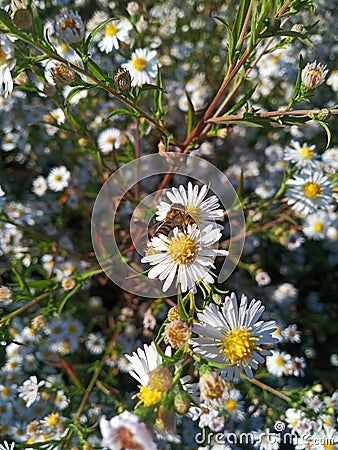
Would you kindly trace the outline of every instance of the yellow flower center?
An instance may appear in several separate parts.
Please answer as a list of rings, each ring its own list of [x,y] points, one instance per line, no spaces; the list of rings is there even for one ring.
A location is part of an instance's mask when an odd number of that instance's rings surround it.
[[[317,221],[314,225],[314,227],[315,231],[319,233],[323,231],[323,224],[318,222]]]
[[[255,342],[258,338],[258,337],[252,335],[248,328],[241,328],[236,330],[231,330],[227,335],[224,340],[221,344],[221,349],[223,352],[225,357],[229,362],[230,364],[234,364],[245,363],[246,358],[252,357],[252,352],[256,349]]]
[[[5,387],[2,391],[2,395],[5,397],[7,397],[10,393],[10,389],[9,387]]]
[[[197,252],[199,246],[192,240],[187,236],[183,235],[179,235],[171,239],[168,250],[168,255],[171,261],[175,262],[179,264],[186,264],[190,263],[196,258]]]
[[[7,59],[6,58],[6,54],[2,48],[1,44],[0,47],[0,65],[4,64],[5,63]]]
[[[312,159],[313,157],[313,153],[311,149],[307,146],[303,145],[300,150],[300,156],[304,159]]]
[[[157,389],[150,386],[140,386],[140,392],[136,394],[133,398],[137,396],[140,400],[135,407],[136,408],[141,405],[144,404],[145,407],[150,406],[156,403],[163,393]]]
[[[275,361],[276,365],[280,367],[283,366],[284,362],[282,357],[277,357]]]
[[[201,217],[200,210],[198,209],[194,206],[187,205],[186,208],[186,213],[193,219],[195,223],[198,223]]]
[[[69,47],[66,43],[62,43],[60,47],[61,47],[61,50],[65,53],[69,51]]]
[[[115,142],[115,139],[114,138],[110,136],[110,137],[107,138],[107,143],[111,144]]]
[[[237,408],[237,404],[236,400],[232,399],[230,399],[226,401],[226,405],[225,406],[228,411],[232,412],[236,410]]]
[[[308,197],[311,198],[315,198],[321,195],[321,189],[320,186],[316,183],[312,182],[308,182],[304,184],[303,190],[304,194]]]
[[[326,439],[324,443],[323,444],[324,449],[327,450],[332,450],[334,449],[333,440],[334,439]]]
[[[54,427],[59,424],[60,420],[59,419],[59,414],[57,413],[52,413],[47,416],[48,419],[47,422],[48,427],[49,426]]]
[[[145,58],[141,57],[137,57],[132,60],[133,67],[134,69],[139,71],[143,71],[146,67],[147,63]]]
[[[105,31],[105,35],[108,36],[114,36],[116,34],[117,30],[117,26],[114,24],[110,24],[106,26]]]
[[[65,20],[64,21],[62,24],[62,29],[65,30],[67,28],[76,28],[76,23],[74,19],[70,18],[69,18]]]

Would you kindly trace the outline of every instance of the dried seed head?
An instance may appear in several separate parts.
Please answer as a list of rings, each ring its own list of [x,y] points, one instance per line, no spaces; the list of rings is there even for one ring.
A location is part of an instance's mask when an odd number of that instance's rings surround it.
[[[115,75],[114,76],[114,81],[117,87],[121,90],[129,90],[131,86],[131,77],[130,72],[126,69],[119,67]]]
[[[32,21],[32,16],[29,10],[25,9],[21,8],[23,9],[17,9],[14,14],[13,21],[14,25],[20,30],[27,30],[31,28],[33,22]]]
[[[57,86],[65,86],[70,84],[74,81],[75,77],[75,71],[71,68],[63,64],[59,64],[57,65],[51,69],[51,74],[54,81]]]

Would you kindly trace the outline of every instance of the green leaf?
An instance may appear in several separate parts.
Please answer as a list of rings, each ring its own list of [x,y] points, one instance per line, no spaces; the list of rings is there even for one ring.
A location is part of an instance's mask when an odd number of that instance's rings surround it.
[[[188,104],[188,117],[187,132],[187,136],[189,136],[196,122],[196,117],[194,107],[188,92],[185,92],[187,98]]]
[[[11,31],[16,31],[16,29],[10,17],[10,16],[4,9],[0,8],[0,22],[4,25]]]
[[[164,112],[162,103],[163,95],[163,86],[162,82],[161,73],[158,66],[157,71],[156,82],[156,86],[160,89],[154,90],[154,97],[155,113],[158,115],[162,116]]]
[[[233,29],[233,33],[234,41],[237,43],[243,27],[248,11],[249,5],[250,7],[251,0],[241,0],[239,8],[236,16],[236,20]]]
[[[237,109],[238,110],[247,103],[247,102],[252,96],[255,90],[258,85],[258,83],[254,85],[252,89],[251,89],[232,107],[226,112],[226,115],[230,115],[234,113]]]
[[[64,107],[68,107],[73,97],[80,92],[84,90],[88,90],[97,87],[97,85],[85,84],[87,85],[79,86],[78,86],[72,89],[67,96],[64,101]]]
[[[94,28],[93,30],[88,36],[84,44],[84,51],[86,55],[88,52],[89,47],[97,33],[101,30],[110,22],[114,20],[117,20],[117,18],[109,18]]]
[[[312,119],[321,126],[323,127],[323,128],[326,132],[327,138],[327,142],[326,149],[328,148],[331,142],[331,133],[330,129],[327,124],[327,123],[318,119],[314,118]]]
[[[16,277],[18,283],[20,287],[24,294],[29,295],[31,294],[30,291],[29,287],[25,279],[20,272],[19,272],[14,268],[13,267],[13,271]]]
[[[58,310],[58,315],[61,315],[62,312],[64,307],[69,299],[80,289],[81,285],[82,284],[77,284],[74,288],[67,293],[63,299]]]
[[[140,115],[138,112],[121,108],[120,109],[116,109],[109,113],[104,120],[105,121],[109,120],[112,117],[118,115],[128,115],[134,117],[140,117]]]
[[[95,77],[101,81],[105,81],[107,80],[107,76],[95,62],[88,58],[85,62],[85,63],[87,67]]]
[[[234,50],[234,36],[231,27],[229,23],[226,19],[223,18],[218,16],[214,16],[215,20],[216,19],[225,25],[226,28],[228,33],[228,41],[229,39],[228,48],[228,58],[229,66],[233,58]]]

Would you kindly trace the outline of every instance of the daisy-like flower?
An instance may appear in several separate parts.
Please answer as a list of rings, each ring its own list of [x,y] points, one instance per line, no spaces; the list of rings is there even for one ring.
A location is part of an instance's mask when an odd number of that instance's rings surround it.
[[[262,348],[263,344],[269,344],[279,341],[271,335],[277,329],[274,321],[265,322],[258,320],[265,309],[259,300],[252,299],[249,305],[246,295],[241,296],[240,307],[234,292],[230,297],[226,297],[221,310],[213,304],[208,305],[203,312],[198,314],[199,323],[194,324],[193,331],[204,337],[191,339],[194,351],[205,359],[222,367],[228,381],[239,377],[241,369],[248,377],[253,378],[252,369],[257,369],[259,363],[264,363],[264,356],[272,355],[270,351]]]
[[[12,299],[12,292],[8,287],[0,285],[0,304],[7,304],[11,303]]]
[[[2,446],[2,444],[0,444],[0,450],[14,450],[15,444],[15,442],[13,442],[9,445],[7,441],[4,441]]]
[[[154,441],[150,432],[144,423],[137,416],[127,411],[125,411],[109,420],[107,420],[104,415],[100,420],[100,428],[103,439],[101,445],[110,450],[124,449],[129,450],[133,449],[144,450],[157,450],[158,448]]]
[[[173,348],[178,348],[182,345],[189,339],[191,332],[190,328],[187,323],[184,322],[179,319],[168,322],[165,324],[165,328],[163,334],[164,338],[164,342],[169,345]]]
[[[138,348],[136,353],[135,351],[132,356],[126,354],[125,357],[129,360],[132,365],[129,374],[140,383],[140,392],[138,396],[145,405],[148,406],[156,402],[161,396],[163,393],[153,386],[150,385],[150,374],[159,367],[162,365],[162,358],[157,351],[155,343],[153,341],[150,345],[144,344],[144,350]]]
[[[193,186],[189,181],[187,191],[184,186],[180,185],[178,189],[174,187],[170,190],[166,192],[166,194],[170,202],[161,201],[157,208],[156,219],[159,221],[164,219],[171,208],[173,204],[180,204],[184,206],[186,212],[192,218],[199,228],[202,228],[217,220],[224,220],[224,210],[220,206],[218,199],[215,195],[205,199],[208,193],[208,188],[205,184],[199,189],[198,185]]]
[[[306,236],[311,239],[316,240],[323,240],[327,235],[328,230],[331,224],[330,215],[324,211],[321,210],[313,214],[308,215],[304,220],[303,231]]]
[[[23,385],[18,388],[19,396],[25,400],[27,408],[31,406],[32,404],[40,399],[40,395],[38,391],[40,387],[44,385],[45,383],[44,381],[40,381],[38,384],[37,377],[35,376],[31,376],[30,378],[23,383]]]
[[[326,150],[322,155],[322,160],[324,163],[324,170],[325,172],[334,173],[338,168],[338,148],[333,148]]]
[[[61,166],[57,167],[54,167],[50,172],[47,178],[47,182],[48,186],[52,191],[57,192],[61,191],[66,187],[67,187],[69,183],[70,173],[65,166]]]
[[[289,161],[294,164],[297,168],[301,168],[305,167],[310,168],[310,167],[315,168],[316,163],[315,162],[315,158],[316,154],[314,151],[316,147],[314,145],[310,146],[306,143],[300,144],[299,142],[292,140],[289,146],[286,147],[284,153],[284,160]]]
[[[6,97],[12,93],[13,89],[13,82],[12,78],[11,71],[15,66],[16,62],[14,58],[14,47],[11,41],[4,34],[0,33],[0,95]]]
[[[307,363],[303,357],[295,357],[294,359],[290,359],[287,363],[285,369],[285,375],[289,376],[304,377],[305,375],[305,371],[303,370],[307,367]]]
[[[91,354],[99,354],[103,352],[105,344],[104,336],[100,333],[90,333],[87,338],[85,345],[88,350]]]
[[[323,209],[325,210],[329,209],[333,197],[329,179],[319,171],[310,171],[305,169],[299,174],[295,174],[293,178],[287,181],[286,184],[289,188],[286,193],[286,195],[288,202],[296,212],[303,215],[307,215],[315,212],[319,209]]]
[[[132,53],[131,60],[121,66],[126,69],[130,72],[132,80],[131,86],[142,86],[143,84],[150,83],[156,76],[157,70],[156,51],[147,49],[138,48]]]
[[[281,332],[282,335],[285,341],[288,342],[288,341],[292,343],[300,343],[301,341],[301,332],[297,330],[297,325],[295,324],[291,324],[293,325],[290,325]]]
[[[277,377],[279,377],[283,376],[286,367],[286,363],[291,359],[290,355],[284,352],[276,351],[273,350],[271,355],[266,357],[266,365],[269,372],[273,375]]]
[[[311,90],[315,89],[323,83],[328,72],[327,66],[321,63],[317,63],[317,61],[307,64],[302,71],[301,76],[302,84],[306,89]]]
[[[215,408],[217,409],[223,405],[223,398],[227,390],[227,385],[225,379],[215,372],[210,370],[207,370],[201,375],[198,383],[200,390],[200,398],[202,402],[205,402],[208,407]]]
[[[119,41],[123,42],[128,39],[129,31],[133,28],[131,23],[126,19],[121,20],[112,22],[107,24],[104,30],[104,36],[102,40],[98,44],[99,49],[106,53],[110,53],[114,49],[119,50]]]
[[[85,28],[82,19],[78,13],[73,11],[65,11],[58,15],[55,19],[55,31],[59,39],[67,43],[76,43],[81,41],[84,35]]]
[[[107,154],[111,152],[115,149],[120,147],[119,138],[121,134],[120,130],[116,128],[110,128],[101,132],[98,139],[98,146],[100,150],[103,154]]]
[[[42,176],[38,176],[37,178],[33,180],[32,192],[39,197],[44,195],[47,189],[47,183],[46,179]]]
[[[142,258],[141,262],[148,263],[153,266],[147,274],[150,279],[158,278],[162,281],[165,280],[162,289],[164,293],[168,290],[177,275],[177,284],[180,284],[181,292],[185,292],[193,289],[198,281],[202,280],[206,283],[211,284],[215,281],[209,271],[213,267],[213,261],[217,255],[227,255],[228,251],[213,249],[214,244],[218,242],[221,237],[221,232],[211,224],[200,231],[194,223],[193,225],[187,225],[187,232],[184,233],[175,228],[171,237],[168,237],[162,234],[154,237],[148,245],[149,250],[148,255]]]

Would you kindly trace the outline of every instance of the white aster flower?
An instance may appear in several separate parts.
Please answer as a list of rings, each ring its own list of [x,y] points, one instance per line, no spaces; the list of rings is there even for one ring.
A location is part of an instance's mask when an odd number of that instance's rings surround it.
[[[283,376],[286,367],[286,363],[292,358],[289,354],[275,350],[272,350],[272,354],[266,358],[266,365],[269,372],[273,375],[277,377],[279,377]]]
[[[100,333],[90,333],[87,338],[85,345],[88,350],[91,354],[99,354],[103,352],[105,344],[104,336]]]
[[[310,146],[306,143],[301,144],[297,141],[292,140],[289,146],[286,147],[284,153],[284,160],[289,161],[294,164],[298,168],[309,167],[315,168],[316,164],[316,154],[314,151],[316,147],[314,145]]]
[[[37,377],[35,376],[31,376],[30,378],[23,383],[23,385],[18,388],[19,396],[25,400],[27,408],[31,406],[32,404],[40,399],[40,395],[38,391],[40,387],[44,385],[45,383],[44,381],[40,381],[38,384]]]
[[[283,337],[286,342],[296,343],[300,343],[301,341],[301,332],[297,330],[297,326],[296,324],[292,324],[285,328],[281,333]]]
[[[327,80],[327,85],[331,86],[332,90],[336,92],[338,92],[338,70],[332,70],[331,74],[330,75]]]
[[[214,195],[206,199],[208,192],[208,187],[204,184],[200,189],[198,185],[193,185],[189,181],[187,190],[182,184],[177,188],[173,188],[165,193],[170,202],[161,201],[157,208],[158,209],[156,216],[157,221],[163,220],[166,216],[173,204],[179,204],[185,206],[185,211],[194,220],[198,227],[202,228],[217,220],[224,220],[224,210],[220,206],[219,202],[216,196]]]
[[[100,420],[100,428],[103,439],[101,445],[110,450],[117,450],[124,449],[129,450],[133,449],[144,450],[157,450],[158,448],[154,441],[150,432],[140,418],[127,411],[125,411],[109,420],[107,420],[104,415]]]
[[[142,86],[143,84],[150,83],[156,76],[157,70],[156,51],[154,50],[145,49],[137,48],[133,53],[130,61],[122,65],[123,68],[127,69],[130,73],[132,80],[131,86]]]
[[[124,42],[128,39],[129,31],[133,28],[131,23],[126,19],[121,20],[112,22],[107,24],[104,29],[104,36],[98,44],[99,49],[106,53],[110,53],[114,49],[119,50],[119,41]]]
[[[42,176],[38,176],[37,178],[33,180],[32,192],[36,195],[39,196],[43,196],[45,193],[47,189],[47,183],[46,179]]]
[[[318,240],[323,240],[327,235],[328,230],[331,224],[330,215],[324,211],[319,210],[316,213],[308,215],[304,220],[303,231],[306,236],[311,239]]]
[[[324,163],[324,171],[330,173],[335,173],[335,172],[338,168],[338,148],[332,148],[327,150],[320,156],[322,156],[322,160]]]
[[[310,171],[305,169],[299,174],[295,174],[293,178],[287,181],[286,184],[289,188],[286,193],[286,196],[288,200],[288,204],[291,205],[294,210],[300,214],[307,215],[315,212],[319,209],[323,209],[325,210],[329,209],[333,197],[329,179],[319,171]]]
[[[120,138],[121,133],[119,129],[115,128],[109,128],[101,132],[98,138],[98,146],[100,150],[103,154],[107,154],[111,152],[115,149],[120,147],[119,136]]]
[[[132,356],[126,354],[125,357],[129,360],[132,365],[129,374],[134,378],[142,385],[147,385],[149,381],[149,373],[156,368],[162,363],[162,358],[158,352],[156,346],[153,341],[150,345],[144,344],[144,350],[138,348],[136,352],[133,352]]]
[[[15,444],[15,442],[13,442],[9,445],[7,441],[4,441],[2,446],[2,444],[0,444],[0,450],[14,450]]]
[[[211,268],[214,268],[213,261],[217,255],[227,255],[228,251],[213,249],[214,244],[218,242],[221,237],[221,232],[211,224],[200,231],[195,224],[187,225],[187,232],[184,233],[175,228],[171,237],[168,237],[162,234],[154,237],[148,245],[149,250],[149,254],[142,259],[141,262],[148,263],[153,266],[147,274],[150,279],[158,278],[162,281],[165,280],[162,288],[165,293],[168,290],[177,275],[177,284],[180,284],[181,293],[193,289],[198,281],[202,280],[206,283],[211,284],[215,281],[209,272]]]
[[[85,28],[82,19],[78,13],[73,11],[64,11],[55,18],[55,30],[57,35],[59,39],[67,43],[76,43],[82,40],[84,34]]]
[[[204,337],[190,339],[195,351],[205,359],[223,367],[228,381],[234,378],[238,378],[243,369],[246,375],[253,379],[252,368],[257,369],[259,363],[264,363],[264,356],[271,355],[271,351],[261,348],[265,344],[269,344],[279,341],[271,335],[276,330],[276,324],[272,321],[266,322],[258,320],[265,309],[259,300],[253,299],[248,305],[248,299],[245,295],[241,296],[240,306],[239,307],[236,296],[233,292],[230,297],[226,297],[221,310],[214,304],[208,305],[203,312],[198,314],[199,323],[194,324],[193,331]]]
[[[50,172],[47,178],[48,188],[55,192],[63,191],[62,190],[66,187],[67,187],[69,183],[70,173],[65,166],[60,166],[58,167],[54,167]]]
[[[11,41],[4,34],[0,33],[0,95],[6,97],[12,93],[13,89],[13,82],[12,78],[11,71],[14,67],[16,63],[14,56],[14,47]]]
[[[311,90],[315,89],[323,83],[328,72],[327,66],[321,63],[317,63],[317,60],[312,63],[308,63],[302,71],[301,76],[302,83],[305,88]]]

